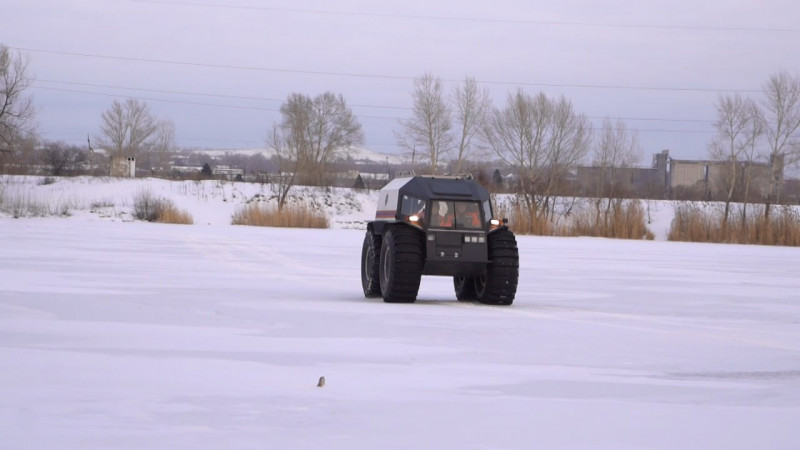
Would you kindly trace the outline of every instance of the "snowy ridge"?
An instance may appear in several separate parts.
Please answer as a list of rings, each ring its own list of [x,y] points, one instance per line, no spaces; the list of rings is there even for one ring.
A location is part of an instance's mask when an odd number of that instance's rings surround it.
[[[43,184],[44,177],[0,177],[0,181],[5,197],[5,204],[28,203],[45,212],[29,211],[21,216],[53,215],[70,216],[82,215],[101,220],[132,221],[133,199],[141,192],[147,192],[158,198],[170,199],[179,209],[189,212],[193,216],[195,224],[210,225],[229,225],[236,210],[254,201],[275,202],[276,194],[275,187],[269,184],[243,183],[213,180],[195,181],[175,181],[145,178],[133,179],[100,177],[48,178],[53,183]],[[365,229],[365,221],[374,216],[374,205],[377,200],[377,192],[342,188],[321,188],[298,186],[292,188],[288,204],[302,202],[321,209],[327,213],[333,228],[354,228]],[[5,210],[0,206],[0,217],[13,215],[13,211]]]
[[[340,159],[344,160],[351,159],[356,162],[367,164],[368,163],[397,165],[407,163],[407,158],[401,155],[380,153],[363,147],[353,147],[346,151]],[[239,155],[250,156],[260,154],[267,158],[275,157],[275,150],[266,146],[262,148],[224,149],[184,149],[183,152],[189,152],[208,155],[217,158],[229,155]]]
[[[409,162],[407,157],[401,155],[380,153],[369,149],[358,147],[353,147],[348,152],[346,156],[357,162],[397,165],[404,164]]]

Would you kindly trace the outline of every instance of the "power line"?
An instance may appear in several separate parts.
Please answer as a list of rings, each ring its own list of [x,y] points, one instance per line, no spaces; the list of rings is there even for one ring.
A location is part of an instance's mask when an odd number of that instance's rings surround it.
[[[347,16],[389,19],[441,21],[534,25],[634,29],[676,30],[758,32],[798,32],[800,29],[794,28],[786,28],[738,26],[710,26],[694,25],[660,24],[615,23],[544,20],[458,16],[430,15],[344,11],[315,9],[289,8],[236,5],[227,5],[199,2],[183,2],[164,0],[130,0],[135,2],[162,5],[182,6],[257,11],[324,15]]]
[[[154,89],[130,87],[115,85],[102,84],[78,82],[54,80],[36,79],[33,84],[46,83],[59,84],[99,88],[124,90],[140,92],[145,92],[165,94],[172,94],[198,96],[245,100],[268,101],[280,102],[284,100],[264,97],[244,96],[225,94],[211,94],[198,92],[171,90]]]
[[[176,65],[195,67],[286,73],[302,74],[320,76],[331,76],[413,81],[415,77],[396,75],[374,74],[351,72],[312,71],[308,70],[251,66],[229,65],[205,63],[160,59],[131,57],[51,50],[16,47],[8,47],[20,51],[39,53],[54,54],[89,58]],[[569,88],[631,90],[695,92],[705,92],[716,93],[723,92],[756,93],[761,91],[749,89],[729,89],[698,87],[678,87],[596,84],[559,83],[527,82],[495,80],[476,80],[480,84]],[[462,79],[441,79],[445,82],[462,82]]]
[[[116,97],[134,98],[142,100],[202,106],[269,111],[279,111],[279,109],[254,106],[246,106],[210,103],[149,97],[132,96],[82,90],[35,86],[38,89],[65,92]],[[170,94],[193,95],[237,99],[279,101],[279,100],[256,97],[230,95],[224,94],[213,94],[167,90],[136,88],[88,83],[48,80],[37,80],[34,84],[41,82],[104,88],[110,88],[143,92],[148,92]],[[676,123],[713,123],[713,120],[690,119],[652,118],[648,117],[612,117],[616,119],[631,121],[669,122]],[[405,117],[393,117],[356,114],[359,118],[367,118],[389,120],[403,120]],[[411,108],[403,107],[376,105],[353,105],[373,108],[382,108],[411,110]],[[586,116],[590,119],[597,120],[607,119],[606,116]],[[649,131],[680,131],[678,130],[645,130]]]
[[[698,123],[714,123],[714,120],[696,119],[682,119],[660,118],[653,118],[631,117],[592,116],[588,116],[588,118],[593,119],[607,119],[605,118],[616,119],[634,121],[650,121],[673,122]]]
[[[157,102],[212,107],[263,111],[278,112],[280,108],[270,108],[254,106],[248,106],[199,102],[149,97],[124,95],[101,92],[97,92],[73,89],[56,88],[39,86],[32,87],[38,89],[63,92],[95,95],[111,97],[120,97]],[[375,116],[370,115],[356,114],[360,118],[384,119],[389,120],[400,120],[401,118],[397,117]]]
[[[221,104],[175,100],[149,97],[131,96],[122,95],[121,97],[158,102],[168,103],[185,104],[200,106],[223,108],[229,108],[275,112],[280,110],[275,108],[270,108],[234,105]],[[710,134],[714,131],[704,130],[688,130],[666,129],[641,129],[631,128],[631,131],[653,133],[678,133],[701,134]],[[62,92],[86,94],[113,97],[120,97],[120,95],[80,90],[43,87],[37,86],[34,88]],[[366,118],[397,121],[405,118],[397,117],[376,116],[356,114],[356,116],[363,119]],[[598,130],[601,128],[595,127],[589,127],[594,130]],[[641,120],[660,120],[646,118]],[[638,120],[629,118],[628,120]],[[681,121],[677,119],[674,121]]]
[[[268,108],[253,106],[230,105],[210,103],[166,99],[149,97],[123,95],[88,91],[80,90],[48,87],[38,86],[34,86],[35,89],[38,89],[72,93],[76,93],[114,97],[134,98],[135,99],[169,103],[183,104],[199,106],[218,107],[253,110],[270,111],[279,111],[279,108]]]
[[[15,47],[8,47],[16,50],[29,52],[55,54],[91,58],[117,60],[163,64],[211,68],[274,72],[291,73],[332,76],[391,79],[402,80],[409,80],[413,77],[372,74],[340,72],[332,72],[292,69],[249,66],[228,65],[171,60],[159,59],[130,57],[73,52]]]
[[[198,92],[141,88],[129,87],[114,85],[87,83],[53,80],[37,80],[33,83],[46,83],[61,84],[100,88],[127,90],[141,92],[146,92],[168,94],[188,95],[243,100],[282,102],[286,100],[278,99],[265,97],[247,96],[224,94],[218,94]],[[375,108],[401,110],[411,110],[410,107],[387,106],[383,105],[355,104],[349,104],[349,106],[358,107]]]
[[[145,92],[167,94],[188,95],[219,98],[249,100],[282,102],[283,100],[273,98],[249,96],[184,91],[161,89],[151,89],[102,84],[78,82],[55,80],[40,80],[36,79],[33,84],[44,83],[49,83],[101,88],[126,90],[138,92]],[[616,119],[635,121],[651,121],[674,122],[697,123],[712,123],[715,121],[702,119],[684,119],[662,118],[640,117],[612,117]],[[366,104],[349,104],[349,106],[381,109],[404,110],[411,111],[412,107]],[[605,119],[605,116],[587,116],[591,119]],[[394,117],[380,117],[390,119],[401,119]]]

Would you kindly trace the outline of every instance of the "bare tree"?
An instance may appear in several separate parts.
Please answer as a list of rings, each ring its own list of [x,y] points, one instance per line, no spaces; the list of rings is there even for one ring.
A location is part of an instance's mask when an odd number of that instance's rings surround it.
[[[150,153],[150,163],[151,169],[156,170],[162,173],[167,171],[171,156],[174,152],[176,148],[175,139],[175,126],[173,121],[168,119],[163,119],[158,121],[155,133],[152,139]]]
[[[470,155],[473,148],[473,140],[484,126],[491,106],[488,90],[479,90],[476,80],[472,77],[467,77],[463,85],[456,87],[453,97],[455,119],[457,126],[455,130],[458,134],[457,139],[458,143],[457,150],[456,173],[461,173],[463,161]]]
[[[800,126],[800,76],[790,74],[786,71],[781,71],[771,76],[769,80],[764,87],[764,97],[762,102],[765,112],[766,125],[765,134],[768,143],[769,159],[771,167],[770,186],[766,202],[765,217],[769,217],[770,207],[773,200],[780,201],[780,193],[782,174],[785,167],[794,165],[800,161],[800,137],[796,134]]]
[[[755,163],[759,158],[759,144],[765,132],[765,122],[762,111],[754,101],[751,100],[747,102],[746,113],[749,117],[748,121],[749,125],[745,132],[748,145],[744,148],[743,153],[745,164],[743,174],[744,184],[743,203],[740,227],[744,230],[747,220],[747,212],[751,189],[751,182],[753,178],[753,167]]]
[[[602,129],[594,147],[593,158],[593,165],[599,172],[594,180],[595,184],[595,208],[596,218],[595,223],[602,224],[607,227],[610,225],[611,214],[613,210],[621,205],[625,184],[624,175],[631,169],[642,156],[637,133],[628,130],[625,122],[619,119],[614,122],[609,117],[603,120]]]
[[[752,121],[756,119],[753,113],[754,103],[738,94],[733,95],[722,95],[718,98],[716,106],[717,114],[717,119],[714,123],[716,134],[709,146],[709,152],[712,159],[726,162],[726,170],[716,182],[720,183],[723,191],[725,204],[722,223],[723,233],[727,231],[731,203],[736,189],[744,175],[744,170],[748,165],[746,160],[748,149],[754,149],[754,141],[758,136],[752,131],[754,130]],[[745,160],[744,166],[740,163]]]
[[[487,121],[482,135],[488,146],[507,164],[514,169],[519,180],[518,190],[531,217],[535,219],[538,215],[538,204],[534,195],[545,164],[545,136],[549,112],[549,103],[545,95],[540,93],[535,99],[520,89],[516,93],[508,95],[507,104],[503,109],[494,108]]]
[[[547,142],[547,182],[545,190],[545,206],[549,205],[557,189],[561,187],[564,177],[584,160],[590,148],[592,140],[592,130],[591,125],[586,116],[575,111],[571,102],[562,95],[558,100],[550,100],[551,122],[549,128],[549,138]]]
[[[333,159],[353,146],[361,144],[364,140],[360,124],[342,96],[327,92],[313,98],[293,92],[281,107],[282,120],[280,124],[274,124],[267,142],[275,150],[279,165],[279,191],[278,208],[282,209],[292,186],[298,181],[306,183],[324,184],[327,167]]]
[[[52,175],[57,176],[64,175],[71,172],[74,172],[77,167],[86,160],[86,154],[80,147],[69,145],[63,142],[47,142],[41,151],[40,157],[43,163],[48,166]]]
[[[101,135],[96,138],[97,145],[105,149],[111,157],[124,156],[137,158],[137,169],[150,170],[165,169],[170,154],[175,148],[175,127],[173,121],[166,119],[158,119],[151,111],[146,102],[130,98],[122,102],[114,100],[111,107],[102,113]]]
[[[25,95],[25,91],[29,88],[33,80],[28,74],[29,58],[19,53],[14,54],[6,47],[0,44],[0,153],[12,154],[14,148],[21,140],[25,140],[34,134],[35,128],[34,120],[36,112],[31,98]]]
[[[551,100],[541,93],[533,97],[521,90],[509,95],[506,106],[502,109],[495,108],[490,115],[482,134],[486,143],[500,158],[514,169],[519,180],[518,190],[531,217],[533,223],[552,218],[552,199],[564,175],[581,161],[588,151],[591,140],[590,127],[585,115],[576,113],[567,99],[562,97],[557,100]]]
[[[274,124],[267,139],[267,146],[275,150],[275,159],[277,162],[277,166],[278,211],[282,210],[287,200],[289,192],[294,185],[297,176],[298,162],[298,154],[297,150],[289,145],[289,140],[287,136],[290,130],[285,130],[280,124]]]
[[[426,73],[421,77],[414,80],[412,116],[409,120],[401,120],[401,131],[397,133],[398,144],[415,154],[419,150],[427,153],[430,174],[437,174],[439,161],[452,148],[452,136],[450,132],[452,128],[451,112],[446,101],[441,80],[430,73]]]
[[[99,145],[106,149],[113,156],[138,156],[142,153],[150,150],[153,139],[157,134],[158,122],[146,103],[129,97],[124,103],[114,100],[110,109],[102,113],[101,135],[97,139]]]

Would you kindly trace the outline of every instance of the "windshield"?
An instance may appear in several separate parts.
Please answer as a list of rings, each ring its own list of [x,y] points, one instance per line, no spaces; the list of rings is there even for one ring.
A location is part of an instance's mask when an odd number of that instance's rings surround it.
[[[459,201],[452,201],[434,200],[432,203],[430,222],[431,227],[455,229],[471,229],[476,230],[485,228],[481,217],[479,204],[477,202]]]

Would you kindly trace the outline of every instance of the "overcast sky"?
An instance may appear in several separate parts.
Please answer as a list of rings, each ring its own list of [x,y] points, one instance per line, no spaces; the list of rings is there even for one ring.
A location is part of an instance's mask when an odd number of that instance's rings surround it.
[[[3,0],[0,9],[0,43],[29,55],[36,82],[30,91],[39,110],[39,128],[46,139],[85,144],[87,133],[98,134],[101,113],[116,99],[135,97],[146,101],[156,116],[173,120],[178,145],[188,147],[229,148],[262,148],[268,128],[279,119],[279,107],[291,92],[315,95],[327,91],[341,93],[357,115],[365,132],[367,149],[389,153],[400,152],[392,131],[399,129],[398,119],[409,117],[413,79],[428,71],[446,80],[448,89],[469,75],[489,89],[495,106],[504,106],[507,94],[520,88],[532,94],[563,95],[599,125],[603,117],[624,118],[631,129],[638,129],[646,165],[654,153],[666,148],[676,158],[705,158],[715,116],[714,103],[721,90],[757,97],[770,75],[782,69],[800,73],[800,3],[795,0],[655,1],[459,1],[253,0],[140,1],[132,0]]]

